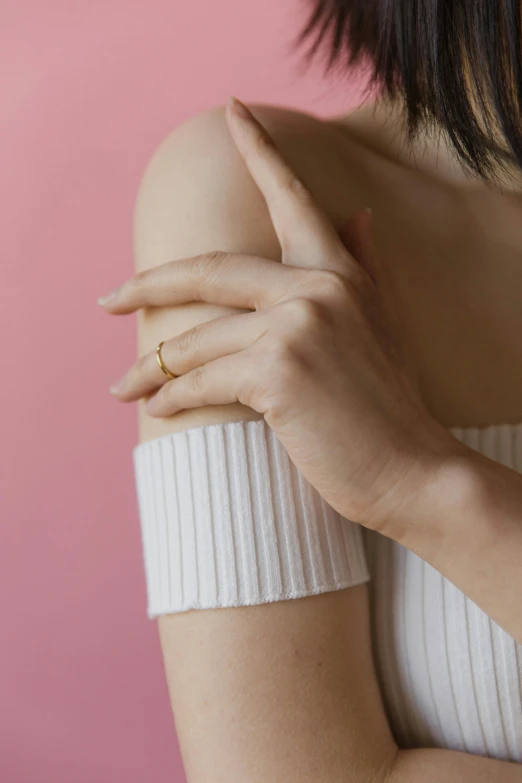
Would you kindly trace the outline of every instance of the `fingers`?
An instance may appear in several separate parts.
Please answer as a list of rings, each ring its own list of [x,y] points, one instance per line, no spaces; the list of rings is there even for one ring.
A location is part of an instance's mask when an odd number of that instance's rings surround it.
[[[232,136],[251,173],[266,199],[283,251],[283,263],[260,257],[215,251],[190,258],[174,260],[137,274],[107,296],[98,298],[99,303],[113,314],[126,314],[143,307],[169,306],[194,301],[201,301],[246,309],[265,309],[290,293],[289,287],[299,279],[288,276],[299,268],[325,269],[347,275],[359,267],[328,217],[285,160],[264,128],[249,112],[246,119],[230,109],[227,115]]]
[[[114,314],[127,314],[140,308],[176,305],[192,301],[204,301],[209,303],[246,309],[261,310],[271,306],[283,296],[289,294],[292,286],[300,281],[299,271],[283,265],[277,261],[260,257],[214,251],[194,257],[170,261],[137,274],[126,281],[109,296],[99,300],[106,310]]]
[[[168,381],[145,405],[150,415],[161,418],[171,416],[181,410],[208,405],[216,405],[240,402],[251,407],[253,399],[249,391],[255,374],[252,357],[245,351],[221,357],[196,368],[178,378]]]
[[[254,117],[247,107],[235,99],[230,100],[227,111],[227,121],[232,137],[252,176],[265,198],[275,230],[283,250],[283,263],[305,267],[320,267],[343,273],[349,268],[350,258],[329,218],[316,201],[308,189],[286,161],[265,128]]]
[[[247,313],[218,318],[199,324],[171,339],[164,342],[161,348],[161,358],[168,369],[176,376],[184,375],[196,368],[220,357],[238,352],[252,345],[263,336],[267,328],[265,317],[258,313]],[[133,401],[149,395],[170,381],[160,367],[154,350],[142,356],[118,382],[111,387],[111,392],[123,402]]]

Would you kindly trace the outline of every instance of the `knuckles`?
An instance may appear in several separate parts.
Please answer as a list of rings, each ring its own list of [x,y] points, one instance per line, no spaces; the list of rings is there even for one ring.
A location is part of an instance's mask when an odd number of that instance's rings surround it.
[[[146,287],[150,278],[150,269],[144,269],[136,272],[129,280],[130,284],[137,289],[141,289]]]
[[[196,326],[180,334],[175,341],[175,348],[181,357],[191,356],[196,351],[201,332],[201,325],[196,325]]]
[[[314,344],[310,327],[314,322],[317,316],[315,303],[308,300],[291,300],[291,305],[287,310],[292,312],[292,317],[284,323],[280,321],[275,323],[270,333],[266,336],[256,352],[256,374],[260,381],[262,386],[271,391],[292,390],[303,376],[303,372],[308,365],[305,356],[310,350]]]
[[[264,409],[269,409],[274,403],[274,399],[280,401],[299,392],[304,378],[313,368],[314,357],[320,356],[323,346],[329,345],[334,338],[338,320],[337,313],[348,306],[349,300],[356,298],[356,292],[351,282],[339,274],[325,270],[310,271],[310,279],[305,288],[310,294],[289,299],[275,306],[278,313],[258,353],[259,363],[258,377],[262,379],[260,394],[263,400]]]
[[[195,393],[198,394],[202,392],[204,388],[205,380],[205,365],[200,365],[190,371],[186,377],[190,390]]]
[[[338,306],[345,307],[353,300],[358,297],[360,284],[362,283],[363,275],[355,268],[349,272],[346,276],[332,270],[314,270],[313,275],[314,279],[310,281],[316,294],[322,299],[324,298],[332,307]]]
[[[281,311],[280,319],[281,327],[281,335],[294,339],[296,336],[301,343],[304,337],[311,338],[315,336],[319,337],[328,337],[335,328],[337,309],[336,304],[331,297],[321,296],[315,295],[297,297],[286,301],[280,305]]]
[[[302,297],[297,297],[284,302],[282,306],[283,320],[289,325],[300,332],[304,330],[314,329],[326,322],[328,319],[328,306],[324,303],[314,298]]]
[[[209,283],[215,276],[220,266],[230,258],[230,254],[224,251],[215,250],[193,257],[188,268],[190,274],[197,284],[202,286]]]
[[[356,270],[345,275],[327,269],[310,269],[299,279],[296,292],[301,295],[280,302],[273,307],[274,317],[267,332],[254,351],[255,369],[251,377],[256,379],[243,390],[244,402],[260,412],[284,411],[285,401],[299,393],[305,377],[313,368],[313,357],[321,354],[321,346],[330,344],[339,325],[339,313],[346,313],[352,305],[357,308],[364,293],[364,275]],[[192,258],[187,269],[198,287],[209,284],[221,266],[230,260],[231,253],[215,250]],[[189,357],[196,353],[204,324],[200,324],[176,336],[174,348],[179,357]],[[205,364],[187,372],[186,381],[190,390],[198,396],[203,392],[206,381]],[[151,358],[145,355],[136,361],[132,382],[139,382],[151,374]],[[147,287],[149,269],[135,273],[133,284],[139,287]]]
[[[256,379],[254,383],[244,384],[243,395],[244,403],[263,413],[269,413],[273,417],[282,413],[288,408],[289,402],[295,399],[302,389],[304,377],[308,367],[304,357],[286,343],[282,342],[275,342],[256,354],[255,374],[249,376]]]

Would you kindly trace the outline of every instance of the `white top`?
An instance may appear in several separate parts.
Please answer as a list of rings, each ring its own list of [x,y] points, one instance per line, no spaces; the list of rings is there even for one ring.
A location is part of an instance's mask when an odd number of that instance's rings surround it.
[[[136,445],[133,455],[143,546],[149,617],[192,609],[253,605],[331,591],[369,581],[372,636],[376,669],[390,725],[400,747],[437,747],[459,750],[522,763],[522,647],[439,572],[403,546],[343,518],[329,506],[300,473],[264,419],[195,427]],[[451,428],[456,438],[489,457],[522,473],[522,423],[475,428]]]

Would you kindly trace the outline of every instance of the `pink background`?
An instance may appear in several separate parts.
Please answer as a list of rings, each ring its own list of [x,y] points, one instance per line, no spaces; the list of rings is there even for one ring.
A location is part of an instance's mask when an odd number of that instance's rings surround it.
[[[136,190],[147,161],[156,146],[176,124],[195,113],[225,102],[230,92],[247,101],[284,104],[324,114],[346,111],[359,100],[354,88],[322,79],[318,68],[303,74],[298,56],[289,54],[290,43],[306,10],[305,0],[149,0],[3,0],[0,30],[1,137],[0,158],[1,241],[0,314],[1,353],[0,550],[1,641],[0,650],[0,780],[10,783],[171,783],[184,780],[164,678],[156,625],[146,618],[144,575],[131,455],[137,436],[134,406],[118,403],[108,392],[109,384],[126,370],[135,358],[135,316],[113,319],[99,309],[95,299],[132,274],[131,219]]]

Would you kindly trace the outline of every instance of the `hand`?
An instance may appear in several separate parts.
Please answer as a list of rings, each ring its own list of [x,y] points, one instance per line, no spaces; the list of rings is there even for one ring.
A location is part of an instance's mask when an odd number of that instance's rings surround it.
[[[252,310],[207,321],[163,343],[162,359],[176,377],[172,381],[160,369],[154,351],[140,358],[123,378],[116,395],[124,402],[152,395],[146,406],[152,416],[168,417],[185,408],[239,401],[262,414],[301,472],[331,506],[347,518],[396,538],[396,530],[390,523],[401,514],[405,519],[408,505],[460,443],[430,416],[421,399],[413,363],[396,337],[396,312],[371,240],[371,215],[364,209],[355,214],[340,234],[283,157],[266,131],[243,104],[231,102],[226,113],[229,130],[251,174],[265,198],[282,250],[282,261],[218,251],[168,262],[134,276],[101,302],[111,314],[126,314],[143,307],[166,306],[201,301]]]

